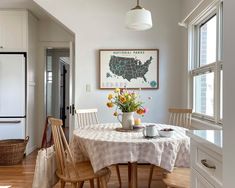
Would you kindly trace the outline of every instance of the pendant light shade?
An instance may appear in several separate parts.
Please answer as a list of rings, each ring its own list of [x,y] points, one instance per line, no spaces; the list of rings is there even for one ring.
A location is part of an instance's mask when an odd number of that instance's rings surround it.
[[[139,0],[137,0],[137,6],[132,9],[126,13],[126,27],[133,30],[146,30],[151,28],[152,27],[152,23],[151,12],[139,6]]]

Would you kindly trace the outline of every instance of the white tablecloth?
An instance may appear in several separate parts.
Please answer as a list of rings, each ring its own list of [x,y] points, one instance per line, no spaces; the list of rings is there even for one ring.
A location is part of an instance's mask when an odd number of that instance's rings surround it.
[[[76,162],[89,159],[95,172],[103,168],[114,164],[132,162],[147,162],[163,168],[171,172],[175,166],[185,167],[189,167],[190,141],[185,133],[186,129],[180,127],[161,124],[156,124],[158,129],[167,128],[174,128],[174,135],[170,138],[156,137],[158,138],[148,139],[144,138],[142,132],[119,132],[114,129],[121,126],[119,124],[109,123],[111,124],[100,124],[88,126],[84,128],[75,130],[74,132],[72,142],[69,144]]]

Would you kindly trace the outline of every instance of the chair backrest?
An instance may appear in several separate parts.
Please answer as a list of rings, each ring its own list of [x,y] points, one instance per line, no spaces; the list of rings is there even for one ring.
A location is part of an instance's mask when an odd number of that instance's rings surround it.
[[[97,114],[98,110],[96,109],[77,109],[79,110],[75,110],[75,111],[77,118],[78,127],[81,128],[82,128],[88,125],[96,124],[100,123],[98,122],[98,118]]]
[[[187,128],[190,128],[191,124],[192,109],[181,109],[173,108],[169,108],[169,110],[168,110],[170,114],[169,120],[169,124],[175,125]]]
[[[78,176],[77,168],[75,167],[75,163],[72,157],[72,155],[68,144],[63,131],[62,127],[63,123],[62,120],[53,118],[49,118],[49,124],[51,125],[53,137],[55,148],[56,157],[57,167],[60,175],[61,174],[63,176],[68,178],[69,179],[75,176],[79,177]]]

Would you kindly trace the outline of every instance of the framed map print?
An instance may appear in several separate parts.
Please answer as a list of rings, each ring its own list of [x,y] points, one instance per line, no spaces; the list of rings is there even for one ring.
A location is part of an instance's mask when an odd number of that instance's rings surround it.
[[[159,49],[116,49],[112,50],[108,49],[99,49],[100,61],[100,89],[126,88],[137,89],[141,88],[142,89],[159,89]]]

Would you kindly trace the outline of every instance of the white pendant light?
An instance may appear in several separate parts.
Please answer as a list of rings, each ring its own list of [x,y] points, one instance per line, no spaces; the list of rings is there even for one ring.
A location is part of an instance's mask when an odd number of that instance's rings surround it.
[[[151,12],[145,9],[140,6],[139,5],[139,0],[137,0],[137,6],[133,8],[129,11],[126,14],[126,26],[128,29],[137,30],[146,30],[152,28],[152,23]]]

